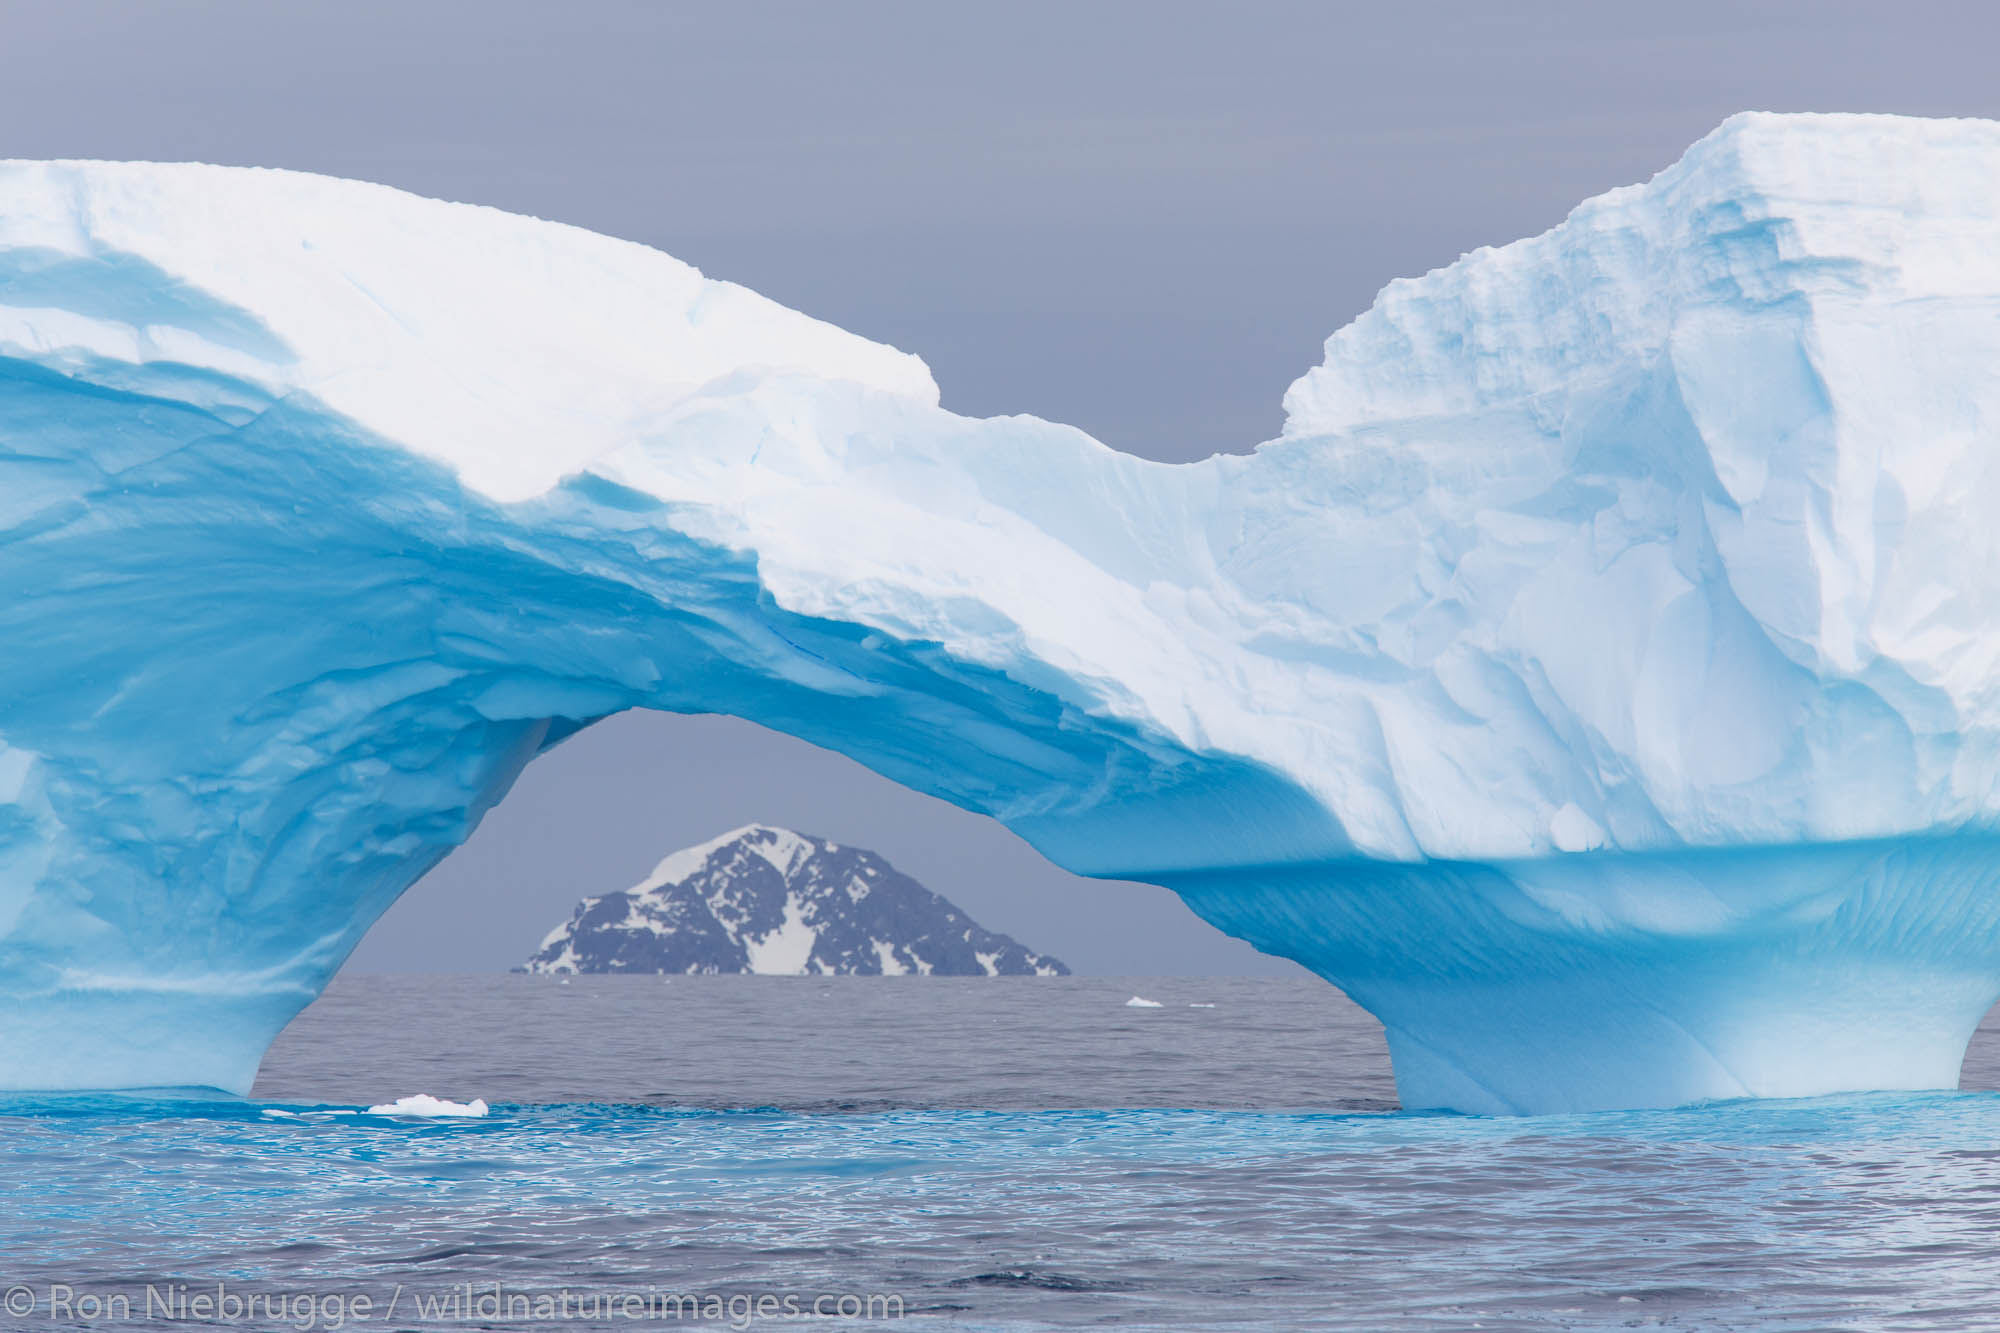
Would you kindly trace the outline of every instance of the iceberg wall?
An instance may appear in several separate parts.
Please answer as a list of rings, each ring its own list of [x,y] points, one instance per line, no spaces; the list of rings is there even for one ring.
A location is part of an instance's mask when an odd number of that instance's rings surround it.
[[[2000,991],[2000,536],[2000,124],[1877,117],[1737,116],[1651,182],[1589,200],[1553,231],[1390,286],[1288,393],[1286,431],[1252,455],[1157,465],[1038,419],[953,416],[920,361],[784,309],[651,250],[556,224],[298,173],[159,164],[9,163],[0,173],[0,942],[0,1087],[248,1086],[263,1048],[398,894],[465,837],[539,749],[626,707],[735,713],[846,753],[901,782],[995,816],[1070,869],[1167,884],[1216,924],[1332,979],[1384,1020],[1406,1105],[1525,1112],[1954,1084],[1965,1038]]]

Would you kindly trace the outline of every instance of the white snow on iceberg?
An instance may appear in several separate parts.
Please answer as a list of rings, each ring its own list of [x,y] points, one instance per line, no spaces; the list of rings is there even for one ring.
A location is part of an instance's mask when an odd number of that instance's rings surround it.
[[[1390,287],[1288,394],[1285,433],[1251,456],[1155,465],[1031,417],[971,420],[946,412],[921,362],[781,308],[645,248],[526,218],[296,173],[146,164],[0,164],[0,607],[13,646],[0,676],[0,1085],[248,1085],[263,1047],[401,890],[461,840],[538,750],[624,707],[733,712],[847,753],[896,779],[1001,819],[1067,867],[1167,884],[1215,923],[1329,976],[1385,1021],[1406,1104],[1541,1111],[1953,1082],[1965,1036],[2000,988],[2000,573],[1991,524],[2000,484],[2000,124],[1756,114],[1733,119],[1653,181],[1590,200],[1553,231]]]

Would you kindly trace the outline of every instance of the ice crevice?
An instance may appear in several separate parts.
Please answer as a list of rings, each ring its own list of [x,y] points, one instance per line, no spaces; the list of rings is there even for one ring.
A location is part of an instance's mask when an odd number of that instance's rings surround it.
[[[975,420],[946,411],[924,364],[637,246],[564,226],[298,173],[162,164],[0,163],[0,864],[0,1087],[248,1086],[262,1049],[397,895],[467,835],[539,751],[624,708],[730,712],[843,752],[898,781],[998,818],[1070,869],[1163,884],[1220,927],[1325,975],[1384,1020],[1405,1105],[1516,1113],[1951,1084],[1969,1031],[2000,990],[2000,584],[2000,125],[1881,117],[1748,115],[1732,119],[1653,180],[1586,201],[1553,230],[1388,287],[1287,393],[1285,432],[1253,454],[1164,466],[1029,416]]]

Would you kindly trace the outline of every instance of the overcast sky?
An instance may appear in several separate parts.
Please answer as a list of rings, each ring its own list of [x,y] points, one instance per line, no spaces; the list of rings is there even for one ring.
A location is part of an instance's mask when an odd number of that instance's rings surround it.
[[[1384,282],[1551,226],[1584,196],[1650,176],[1734,110],[1855,110],[2000,117],[2000,7],[1989,3],[1325,4],[622,3],[611,0],[331,3],[0,1],[0,156],[197,159],[317,170],[549,217],[648,243],[792,306],[924,356],[954,411],[1026,412],[1079,425],[1118,448],[1173,461],[1251,447],[1279,430],[1281,393]],[[1199,924],[1164,890],[1080,881],[1055,870],[994,824],[894,786],[839,758],[734,720],[632,714],[604,723],[538,762],[472,841],[384,917],[351,966],[472,971],[517,963],[580,896],[626,886],[669,850],[759,818],[875,849],[996,927],[1087,972],[1267,971],[1278,966]]]

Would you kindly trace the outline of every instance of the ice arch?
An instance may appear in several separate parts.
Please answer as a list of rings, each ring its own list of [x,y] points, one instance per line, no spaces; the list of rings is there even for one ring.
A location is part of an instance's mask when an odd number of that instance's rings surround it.
[[[969,421],[944,411],[922,363],[708,279],[660,253],[553,224],[295,173],[138,164],[6,164],[0,191],[0,1086],[248,1085],[263,1047],[396,895],[461,839],[535,753],[597,717],[631,707],[733,712],[845,752],[898,780],[1000,818],[1070,869],[1165,883],[1222,927],[1320,971],[1384,1019],[1407,1105],[1535,1111],[1952,1083],[1966,1036],[2000,989],[2000,559],[1991,518],[2000,499],[2000,125],[1878,117],[1737,117],[1650,183],[1590,200],[1553,231],[1389,288],[1289,393],[1286,433],[1253,456],[1153,465],[1032,417]]]

